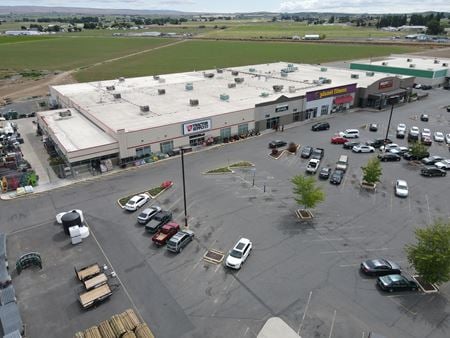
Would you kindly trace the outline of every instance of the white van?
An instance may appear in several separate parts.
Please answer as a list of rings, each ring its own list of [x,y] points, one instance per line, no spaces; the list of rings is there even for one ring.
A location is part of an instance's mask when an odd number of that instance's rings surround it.
[[[336,164],[336,169],[339,170],[343,170],[345,172],[347,170],[348,164],[348,156],[346,155],[340,155],[340,156]]]
[[[342,137],[349,138],[359,138],[359,130],[357,129],[348,129],[343,132],[341,132],[338,134]]]

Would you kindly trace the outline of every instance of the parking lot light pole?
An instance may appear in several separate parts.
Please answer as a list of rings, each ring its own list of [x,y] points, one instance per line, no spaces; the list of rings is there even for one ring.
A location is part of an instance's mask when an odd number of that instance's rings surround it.
[[[400,96],[396,95],[389,98],[389,100],[391,104],[391,108],[388,122],[385,139],[385,144],[387,142],[390,127],[393,111],[395,103],[397,103]]]
[[[184,154],[185,148],[181,148],[180,151],[181,155],[182,173],[183,190],[184,202],[184,213],[185,225],[186,229],[188,227],[187,212],[186,196],[185,177],[184,158]]]

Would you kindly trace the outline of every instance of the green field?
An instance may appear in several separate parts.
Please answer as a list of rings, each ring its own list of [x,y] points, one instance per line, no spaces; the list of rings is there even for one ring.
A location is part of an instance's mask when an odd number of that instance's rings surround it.
[[[216,68],[216,67],[237,66],[282,61],[286,61],[298,63],[320,63],[341,60],[347,60],[388,55],[392,53],[402,53],[418,51],[418,48],[391,46],[357,45],[323,44],[253,42],[203,41],[187,41],[180,44],[157,50],[103,65],[83,70],[75,74],[76,79],[81,82],[116,78],[120,76],[131,77]]]
[[[60,36],[51,38],[33,37],[1,37],[0,40],[1,69],[12,69],[18,71],[26,69],[47,70],[67,70],[90,65],[97,62],[118,57],[140,51],[149,49],[162,44],[173,42],[171,39],[127,38],[97,37],[80,37]]]

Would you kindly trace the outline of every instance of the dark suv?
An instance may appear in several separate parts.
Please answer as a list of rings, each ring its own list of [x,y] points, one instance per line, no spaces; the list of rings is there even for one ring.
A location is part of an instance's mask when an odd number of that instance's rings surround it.
[[[315,124],[311,127],[312,132],[313,131],[317,131],[326,130],[330,129],[330,126],[328,122],[320,122]]]
[[[169,251],[177,253],[180,253],[186,245],[192,241],[194,237],[194,232],[190,230],[185,230],[177,232],[167,243],[167,246],[166,246]]]
[[[436,167],[425,167],[421,169],[421,175],[429,177],[444,176],[446,176],[446,171],[442,169],[440,169]]]
[[[392,142],[392,140],[388,139],[374,139],[376,140],[371,140],[366,142],[366,144],[375,148],[379,148],[384,145],[393,143]]]
[[[172,220],[172,212],[168,211],[165,211],[161,210],[153,216],[151,220],[145,225],[145,228],[148,232],[153,233],[157,232],[162,226],[166,224],[170,221]]]

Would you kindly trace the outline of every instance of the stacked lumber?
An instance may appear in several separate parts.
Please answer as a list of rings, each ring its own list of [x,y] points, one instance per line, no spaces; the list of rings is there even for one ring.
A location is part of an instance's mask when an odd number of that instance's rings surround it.
[[[74,336],[74,338],[155,338],[153,334],[146,323],[141,323],[138,317],[132,309],[129,309],[122,313],[114,315],[108,320],[102,321],[98,326],[94,326],[82,332],[77,332]]]

